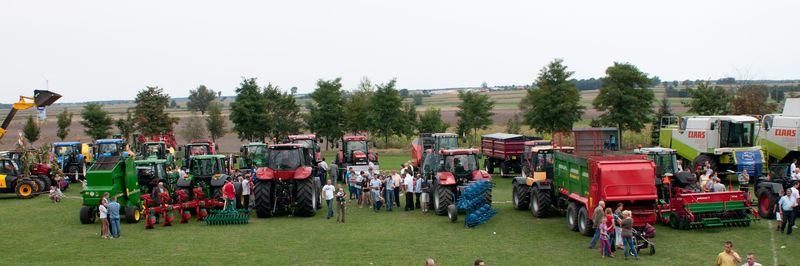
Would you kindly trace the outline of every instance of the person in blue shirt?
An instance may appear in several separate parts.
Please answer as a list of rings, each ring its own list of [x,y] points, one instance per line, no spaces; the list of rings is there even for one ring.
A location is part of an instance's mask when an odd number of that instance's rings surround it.
[[[111,199],[113,200],[108,204],[108,216],[110,221],[110,225],[112,238],[120,238],[120,205],[117,201],[117,197],[116,196]]]
[[[788,226],[788,229],[786,229],[786,234],[789,235],[792,233],[794,224],[794,213],[793,208],[795,203],[793,203],[789,196],[792,192],[790,187],[786,192],[780,199],[778,203],[779,211],[781,217],[783,222],[780,228],[781,233],[783,233],[785,228]]]

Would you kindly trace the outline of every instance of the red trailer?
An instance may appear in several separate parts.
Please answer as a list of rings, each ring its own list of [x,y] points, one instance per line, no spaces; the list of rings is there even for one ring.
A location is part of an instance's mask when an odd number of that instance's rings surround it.
[[[481,153],[486,157],[484,160],[484,168],[489,174],[493,174],[495,167],[499,167],[501,176],[506,176],[512,171],[515,173],[521,173],[522,167],[522,163],[521,156],[523,153],[526,141],[537,140],[541,140],[541,138],[514,134],[500,133],[495,133],[481,136]]]

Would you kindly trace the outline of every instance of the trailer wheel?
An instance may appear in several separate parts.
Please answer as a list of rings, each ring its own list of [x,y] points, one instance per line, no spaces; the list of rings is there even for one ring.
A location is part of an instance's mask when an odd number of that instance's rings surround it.
[[[313,217],[316,213],[317,208],[317,204],[318,195],[315,195],[314,183],[310,177],[305,179],[296,181],[297,186],[296,199],[296,203],[295,201],[297,207],[294,212],[297,215],[303,217]]]
[[[449,186],[445,186],[437,185],[433,196],[434,196],[433,202],[434,204],[434,211],[436,215],[442,216],[447,214],[447,206],[448,206],[454,203],[454,192]]]
[[[138,223],[140,219],[141,215],[140,211],[138,206],[127,206],[125,209],[125,218],[127,223]]]
[[[531,205],[531,212],[535,217],[542,218],[546,217],[549,211],[550,205],[549,190],[541,190],[537,188],[532,188],[530,197]]]
[[[507,177],[508,175],[508,169],[509,171],[508,163],[504,161],[505,162],[501,162],[499,168],[500,166],[500,176],[503,177]]]
[[[79,216],[81,224],[92,224],[95,222],[96,218],[96,214],[94,210],[95,208],[91,206],[82,206],[80,210],[80,216]]]
[[[777,200],[773,193],[769,190],[765,188],[762,188],[757,191],[759,216],[765,218],[770,219],[768,218],[773,218],[774,213],[773,208]]]
[[[512,204],[515,210],[524,210],[528,209],[529,205],[529,201],[530,200],[526,199],[527,193],[527,186],[514,182],[512,190]]]
[[[255,199],[255,206],[257,217],[262,218],[272,217],[272,200],[271,193],[272,181],[259,181],[256,185],[254,191]]]
[[[578,222],[579,232],[584,235],[586,236],[590,236],[594,233],[592,229],[589,225],[589,219],[588,212],[586,208],[587,207],[581,207],[579,211],[578,212]]]
[[[458,217],[457,209],[455,205],[453,204],[451,204],[447,206],[447,211],[448,219],[453,223],[455,223],[457,221]]]
[[[32,181],[28,179],[18,179],[15,189],[15,192],[18,197],[22,199],[28,199],[32,197],[33,197],[36,187],[35,183]]]
[[[672,213],[669,217],[669,225],[674,229],[678,229],[679,227],[679,219],[676,214]]]
[[[566,215],[568,228],[573,231],[578,231],[578,225],[577,218],[578,220],[577,211],[577,206],[573,203],[569,203],[567,210],[567,214]]]
[[[484,160],[484,168],[487,173],[492,174],[493,174],[494,170],[494,168],[492,164],[492,160],[488,158]]]

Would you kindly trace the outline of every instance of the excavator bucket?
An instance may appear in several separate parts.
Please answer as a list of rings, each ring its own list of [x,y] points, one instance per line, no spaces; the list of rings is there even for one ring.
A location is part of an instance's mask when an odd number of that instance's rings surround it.
[[[34,90],[34,102],[37,107],[42,107],[49,106],[62,97],[60,94],[56,93],[46,90]]]

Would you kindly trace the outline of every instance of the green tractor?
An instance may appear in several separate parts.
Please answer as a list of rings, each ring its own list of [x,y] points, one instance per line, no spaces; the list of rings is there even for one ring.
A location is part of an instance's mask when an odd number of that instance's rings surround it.
[[[174,149],[168,147],[166,143],[162,141],[163,142],[147,142],[140,144],[140,149],[137,154],[137,158],[142,159],[146,159],[150,160],[155,159],[162,159],[170,162],[174,162]]]
[[[193,188],[198,187],[202,187],[204,191],[205,195],[211,196],[212,199],[218,199],[222,198],[222,187],[230,177],[228,162],[225,155],[199,155],[188,158],[188,172],[186,176],[178,178],[175,184],[176,190],[183,190],[188,195],[192,195]]]
[[[110,197],[117,197],[117,201],[122,207],[121,211],[127,223],[137,223],[140,219],[142,214],[143,208],[141,197],[142,193],[137,176],[137,170],[133,158],[126,156],[110,156],[98,158],[86,174],[86,187],[81,193],[83,198],[83,202],[79,217],[82,224],[89,224],[94,223],[99,214],[98,209],[104,193],[109,193]]]
[[[267,144],[260,142],[255,142],[242,145],[240,149],[240,154],[238,160],[237,158],[238,169],[254,169],[266,166],[266,160]]]
[[[137,176],[140,189],[144,194],[150,194],[160,181],[162,182],[168,191],[173,191],[178,178],[177,172],[168,172],[169,168],[173,165],[174,162],[164,159],[146,159],[144,160],[137,160],[134,162],[136,169]]]

